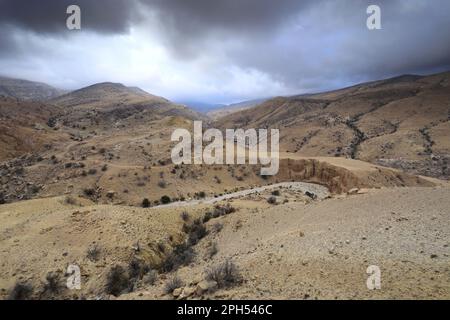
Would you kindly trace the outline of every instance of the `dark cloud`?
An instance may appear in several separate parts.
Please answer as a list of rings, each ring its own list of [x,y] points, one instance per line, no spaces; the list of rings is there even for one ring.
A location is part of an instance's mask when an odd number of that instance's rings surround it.
[[[298,93],[336,88],[354,83],[407,73],[426,73],[450,69],[450,2],[446,0],[347,0],[340,1],[322,0],[113,0],[104,1],[84,0],[46,0],[32,1],[0,0],[0,70],[7,70],[10,76],[32,75],[37,80],[41,71],[53,79],[68,78],[72,84],[85,84],[88,78],[117,81],[123,81],[121,77],[129,79],[142,78],[141,73],[148,72],[148,83],[134,83],[143,87],[168,88],[167,92],[181,99],[185,98],[201,100],[205,95],[213,102],[225,102],[226,96],[233,100],[251,98],[269,94]],[[71,4],[80,5],[82,12],[82,32],[71,32],[66,29],[66,7]],[[369,4],[378,4],[382,11],[382,30],[370,31],[366,28],[366,9]],[[83,66],[66,66],[64,59],[69,59],[73,50],[77,52],[76,61]],[[136,57],[145,54],[138,62],[143,65],[130,70]],[[182,96],[189,90],[191,97]],[[114,75],[121,78],[108,79]],[[103,52],[103,57],[95,51]]]
[[[307,9],[311,4],[321,2],[321,0],[285,0],[281,1],[269,0],[221,0],[217,1],[205,0],[141,0],[149,9],[157,13],[157,18],[160,23],[161,29],[165,34],[164,40],[173,50],[177,57],[184,56],[189,58],[208,48],[208,41],[222,39],[244,38],[251,44],[255,39],[263,40],[273,37],[282,25],[286,24],[302,10]]]
[[[184,36],[189,34],[192,37],[213,31],[220,30],[247,33],[270,33],[276,29],[279,25],[284,23],[297,14],[301,10],[308,7],[312,3],[317,3],[321,1],[306,0],[302,1],[296,0],[285,0],[281,1],[267,0],[221,0],[217,1],[205,0],[140,0],[151,8],[158,11],[160,14],[161,21],[165,20],[170,22],[171,26],[180,34]]]
[[[113,0],[103,1],[81,0],[40,0],[34,1],[0,0],[0,25],[11,25],[38,33],[67,33],[66,24],[67,17],[66,10],[68,6],[74,4],[79,5],[82,10],[82,16],[83,28],[99,32],[110,33],[119,33],[126,32],[136,16],[136,10],[135,1]]]
[[[156,11],[163,31],[165,42],[178,59],[188,59],[209,51],[209,44],[222,39],[226,45],[235,42],[239,45],[221,48],[233,63],[243,68],[254,68],[267,73],[288,86],[312,90],[337,87],[344,84],[386,77],[404,73],[424,73],[450,69],[450,2],[446,0],[436,0],[432,2],[424,0],[361,0],[329,1],[321,0],[309,1],[287,0],[283,1],[265,0],[224,0],[220,1],[196,0],[143,0],[149,8]],[[381,6],[383,30],[369,31],[366,27],[366,9],[371,3]]]
[[[82,0],[46,0],[32,1],[0,0],[0,24],[10,24],[36,32],[57,33],[65,31],[66,8],[72,4],[79,5],[82,10],[83,18],[83,27],[95,31],[109,33],[117,33],[126,32],[129,26],[140,20],[147,13],[142,11],[149,10],[157,12],[162,26],[168,28],[172,28],[173,34],[182,35],[200,36],[213,30],[220,30],[261,33],[273,31],[279,24],[288,20],[300,10],[317,1],[309,0],[285,0],[281,1],[267,0],[145,0],[110,0],[104,1]]]

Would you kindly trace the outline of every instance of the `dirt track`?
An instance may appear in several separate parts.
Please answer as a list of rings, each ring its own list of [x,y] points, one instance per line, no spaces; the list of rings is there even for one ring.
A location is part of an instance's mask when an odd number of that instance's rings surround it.
[[[327,198],[330,194],[327,188],[323,186],[317,184],[298,182],[284,182],[282,183],[273,184],[260,187],[256,187],[227,194],[214,198],[210,198],[199,200],[193,200],[174,202],[169,204],[156,206],[152,208],[176,207],[180,207],[196,205],[203,204],[213,204],[221,201],[238,198],[271,190],[280,189],[289,189],[306,193],[308,192],[314,195],[320,200]]]

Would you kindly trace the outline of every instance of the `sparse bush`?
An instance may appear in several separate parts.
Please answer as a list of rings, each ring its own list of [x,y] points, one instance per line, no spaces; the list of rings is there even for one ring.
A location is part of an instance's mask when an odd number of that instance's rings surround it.
[[[93,168],[92,168],[88,170],[88,174],[91,175],[95,175],[97,173],[97,169]]]
[[[145,208],[149,208],[151,204],[150,200],[148,198],[144,198],[146,199],[143,199],[142,203],[142,207]]]
[[[160,202],[163,204],[167,204],[171,202],[171,198],[169,196],[165,195],[161,197]]]
[[[227,205],[216,205],[213,210],[212,215],[215,219],[216,218],[220,216],[227,215],[235,212],[236,210],[234,207],[229,204],[225,204]]]
[[[17,282],[11,290],[8,295],[8,300],[30,300],[32,296],[33,292],[33,288],[30,284],[21,282]]]
[[[206,193],[203,191],[195,193],[195,196],[200,199],[202,199],[206,197]]]
[[[277,202],[276,198],[273,196],[272,196],[268,198],[267,201],[269,204],[276,204]]]
[[[52,117],[50,118],[49,118],[47,122],[47,126],[51,128],[54,128],[57,122],[57,119],[53,117]]]
[[[161,188],[166,188],[167,184],[164,180],[162,180],[158,182],[158,186]]]
[[[215,223],[212,228],[215,233],[219,233],[223,228],[223,224],[219,223]]]
[[[96,192],[95,189],[91,188],[87,188],[83,190],[84,195],[88,197],[92,197],[95,196]]]
[[[189,228],[188,244],[191,245],[196,245],[198,242],[200,240],[207,235],[207,230],[203,222],[198,219],[194,221],[194,222]]]
[[[195,253],[191,247],[186,244],[181,244],[176,246],[172,252],[165,260],[162,265],[162,271],[166,272],[170,272],[177,269],[181,266],[184,266],[189,264],[193,261],[195,257]]]
[[[97,244],[93,244],[95,245],[90,246],[87,251],[87,257],[90,261],[94,262],[98,261],[100,254],[100,249],[98,245]]]
[[[203,223],[205,223],[212,219],[212,213],[211,211],[207,211],[204,216],[203,219]]]
[[[142,281],[147,285],[154,285],[156,281],[158,276],[158,272],[155,270],[149,270],[149,272],[143,277]]]
[[[128,268],[128,275],[130,279],[142,279],[143,277],[150,269],[144,262],[134,257],[129,263]]]
[[[305,195],[314,200],[318,199],[317,198],[317,194],[316,196],[314,193],[307,191],[306,190]]]
[[[108,169],[108,165],[106,164],[104,164],[101,169],[103,172],[107,171]]]
[[[106,285],[106,293],[111,294],[117,297],[124,291],[129,291],[130,287],[130,281],[129,277],[123,267],[116,265],[109,272],[107,276]]]
[[[72,196],[68,195],[67,197],[66,195],[64,202],[69,205],[77,205],[78,203],[76,199]]]
[[[166,294],[170,294],[176,289],[180,288],[185,285],[184,284],[182,280],[177,276],[174,276],[174,277],[168,280],[165,285],[164,289],[164,293]]]
[[[163,243],[161,242],[160,241],[157,245],[158,251],[162,253],[166,252],[165,251],[165,247]]]
[[[188,212],[187,211],[183,211],[180,216],[181,216],[181,219],[186,222],[187,221],[188,221],[190,217]]]
[[[61,283],[60,274],[56,272],[49,272],[46,276],[46,282],[44,285],[44,293],[55,294],[59,293],[62,287]]]
[[[189,224],[184,223],[182,231],[187,234],[187,238],[186,242],[176,246],[175,247],[162,264],[161,268],[163,272],[170,272],[177,269],[181,266],[189,265],[195,258],[195,253],[192,247],[198,243],[200,239],[201,239],[207,235],[207,230],[201,219],[196,219],[193,223]]]
[[[278,190],[274,190],[271,194],[274,196],[280,196],[280,191]]]
[[[235,285],[239,283],[241,279],[237,266],[230,260],[226,260],[225,262],[221,264],[211,268],[206,271],[206,279],[209,281],[215,281],[219,288],[227,288]]]
[[[16,167],[14,170],[14,174],[19,175],[23,175],[25,173],[25,169],[23,167],[19,166],[20,167]]]
[[[212,242],[208,248],[207,251],[208,256],[210,259],[218,253],[218,249],[217,244],[216,242]]]
[[[34,194],[38,193],[40,189],[40,187],[35,185],[31,185],[33,186],[30,186],[30,192]]]
[[[70,163],[65,163],[64,167],[67,169],[70,168],[72,168],[73,164],[73,163],[68,162]]]

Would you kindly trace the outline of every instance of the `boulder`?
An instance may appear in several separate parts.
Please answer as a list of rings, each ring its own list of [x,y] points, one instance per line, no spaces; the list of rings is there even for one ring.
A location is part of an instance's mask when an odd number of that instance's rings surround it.
[[[176,288],[178,289],[174,289],[172,293],[173,297],[177,298],[178,297],[181,295],[183,289],[181,288]]]
[[[196,292],[196,288],[192,287],[185,287],[179,297],[179,299],[185,299],[191,296]]]
[[[196,294],[200,296],[201,295],[209,291],[212,291],[217,288],[217,282],[213,281],[211,281],[203,280],[197,284],[195,292],[196,292]]]
[[[116,193],[115,191],[111,190],[107,192],[106,196],[111,199],[114,198],[114,197]]]

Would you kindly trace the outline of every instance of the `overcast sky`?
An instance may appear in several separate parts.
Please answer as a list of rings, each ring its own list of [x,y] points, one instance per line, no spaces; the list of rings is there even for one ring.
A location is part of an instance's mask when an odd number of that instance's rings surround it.
[[[78,0],[0,0],[0,74],[12,77],[40,81],[65,89],[75,89],[98,82],[111,81],[140,87],[149,92],[174,100],[193,100],[211,103],[227,103],[270,96],[296,94],[334,89],[360,82],[409,73],[426,74],[450,69],[450,0],[370,0],[305,0],[106,0],[100,1]],[[71,3],[81,6],[82,30],[69,32],[66,27],[66,9]],[[366,8],[370,3],[381,6],[382,30],[369,31],[366,26]]]

